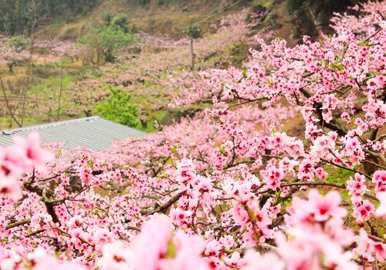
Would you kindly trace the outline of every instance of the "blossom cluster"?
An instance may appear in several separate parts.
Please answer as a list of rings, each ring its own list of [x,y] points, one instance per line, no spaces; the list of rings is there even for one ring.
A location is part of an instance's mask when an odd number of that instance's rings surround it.
[[[39,135],[36,133],[31,133],[26,139],[19,137],[15,137],[14,144],[6,148],[0,149],[0,192],[1,196],[16,200],[20,198],[22,191],[20,183],[19,184],[18,179],[23,173],[32,172],[32,170],[41,168],[47,162],[52,158],[49,152],[41,148],[39,141]]]
[[[55,267],[60,269],[143,270],[185,269],[222,270],[369,269],[382,269],[386,262],[386,239],[383,232],[386,215],[386,139],[384,134],[386,97],[386,61],[385,2],[374,2],[362,6],[358,15],[338,15],[333,20],[334,36],[323,36],[322,41],[312,41],[306,36],[302,44],[289,48],[284,41],[275,40],[270,44],[260,41],[260,50],[251,50],[251,58],[243,69],[211,70],[204,72],[200,80],[192,83],[197,91],[185,96],[180,104],[211,100],[213,106],[141,139],[134,139],[116,143],[111,149],[103,152],[80,150],[67,151],[59,145],[50,146],[51,153],[55,153],[55,161],[45,164],[50,155],[39,146],[36,135],[16,140],[15,145],[1,150],[1,184],[6,186],[0,200],[0,269],[34,269],[45,270]]]

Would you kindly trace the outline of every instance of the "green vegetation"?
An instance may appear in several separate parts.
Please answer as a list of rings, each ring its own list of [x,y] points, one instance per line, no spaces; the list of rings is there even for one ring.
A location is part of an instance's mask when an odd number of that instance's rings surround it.
[[[254,10],[258,10],[266,8],[271,8],[273,5],[274,1],[270,0],[251,0],[250,3],[250,4]]]
[[[201,28],[197,25],[193,24],[194,25],[190,25],[185,31],[185,32],[189,38],[193,39],[197,39],[202,37],[202,32]]]
[[[139,119],[139,110],[137,106],[132,102],[132,98],[130,95],[119,88],[115,87],[110,87],[111,95],[104,101],[96,105],[96,113],[106,119],[125,125],[132,127],[139,128],[143,128],[140,120]]]
[[[26,0],[0,0],[0,7],[1,14],[0,19],[0,32],[6,32],[10,34],[14,34],[31,33],[41,21],[56,17],[62,17],[67,14],[68,15],[80,14],[86,12],[99,3],[100,0]]]
[[[327,178],[326,182],[330,183],[341,184],[346,184],[347,180],[348,182],[351,176],[352,178],[355,174],[351,171],[346,169],[336,167],[331,165],[326,167],[326,170],[328,174],[328,178]],[[346,202],[350,203],[350,197],[347,191],[343,191],[342,193],[342,197]]]
[[[229,54],[231,63],[236,66],[241,67],[241,66],[247,58],[249,53],[249,45],[245,43],[241,42],[240,42],[231,46]]]
[[[115,51],[126,46],[134,41],[134,36],[132,33],[126,32],[119,27],[112,25],[108,25],[102,27],[96,28],[92,30],[86,35],[80,39],[80,43],[84,44],[96,50],[98,60],[96,61],[99,63],[103,61],[111,63],[115,61]]]
[[[130,30],[128,24],[128,18],[125,14],[121,14],[114,16],[108,13],[104,15],[104,25],[90,29],[88,33],[79,39],[80,43],[88,46],[96,50],[98,65],[102,62],[108,62],[112,63],[115,62],[115,54],[116,50],[120,49],[127,46],[135,40],[134,34]]]
[[[110,23],[110,25],[118,28],[122,30],[123,32],[128,33],[130,30],[128,26],[128,19],[127,15],[123,14],[119,14],[119,15],[112,17],[112,19]]]
[[[14,48],[15,48],[16,51],[21,51],[29,47],[30,45],[30,41],[23,36],[19,35],[14,35],[16,36],[12,36],[9,41],[9,45]]]
[[[334,166],[327,166],[327,171],[329,175],[327,179],[327,182],[333,183],[332,182],[341,184],[345,184],[349,179],[349,178],[353,176],[355,174],[351,171],[346,169],[340,168],[338,168]]]

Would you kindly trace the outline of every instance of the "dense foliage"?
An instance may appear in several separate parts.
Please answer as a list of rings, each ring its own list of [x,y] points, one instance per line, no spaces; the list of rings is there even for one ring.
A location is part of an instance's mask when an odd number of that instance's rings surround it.
[[[14,145],[1,151],[0,269],[117,269],[148,270],[230,269],[253,270],[383,269],[386,258],[385,220],[386,216],[386,140],[384,130],[386,119],[386,4],[381,2],[361,6],[362,17],[336,15],[331,24],[337,33],[316,42],[304,36],[304,43],[289,48],[283,40],[276,40],[269,44],[259,39],[259,50],[251,50],[251,60],[241,69],[211,70],[201,73],[199,78],[185,76],[183,84],[192,86],[176,102],[180,104],[209,101],[214,105],[190,119],[185,119],[143,139],[120,142],[107,152],[74,151],[66,152],[58,144],[50,147],[53,157],[40,147],[37,136],[33,134],[25,140],[17,139]],[[275,131],[283,129],[282,124],[300,115],[305,128],[293,135]],[[348,179],[333,178],[332,170],[349,172]]]
[[[100,0],[21,0],[0,0],[0,32],[6,32],[10,34],[28,34],[36,28],[38,22],[41,22],[47,19],[57,18],[62,16],[66,13],[73,14],[78,14],[87,11],[98,3]]]
[[[103,26],[92,29],[85,35],[80,39],[80,43],[88,46],[96,50],[98,61],[99,64],[102,60],[106,62],[115,62],[115,54],[116,50],[120,49],[125,47],[134,41],[134,35],[125,28],[120,27],[119,25],[113,24],[103,25]]]
[[[111,90],[111,95],[107,99],[96,105],[96,112],[104,118],[121,124],[133,127],[140,128],[142,127],[139,118],[139,111],[135,104],[133,104],[132,100],[130,95],[118,88],[113,87],[109,90]]]

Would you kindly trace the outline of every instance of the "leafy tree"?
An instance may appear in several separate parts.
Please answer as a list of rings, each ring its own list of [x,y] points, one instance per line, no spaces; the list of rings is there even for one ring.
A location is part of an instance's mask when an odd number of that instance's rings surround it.
[[[98,61],[97,60],[98,64],[101,60],[102,56],[106,62],[115,62],[115,51],[126,46],[134,41],[134,36],[131,32],[126,32],[120,28],[112,25],[108,25],[93,29],[86,35],[80,39],[80,43],[84,44],[92,48],[96,49]]]
[[[89,10],[101,1],[99,0],[25,0],[0,0],[0,32],[5,32],[9,34],[20,34],[29,32],[32,26],[37,22],[48,19],[57,18],[61,16],[81,13]]]
[[[128,25],[128,19],[127,15],[123,14],[120,14],[112,18],[111,22],[111,26],[114,26],[119,28],[126,33],[128,33],[130,31]]]
[[[103,15],[103,19],[105,26],[111,26],[119,28],[126,33],[127,33],[130,31],[129,27],[129,23],[128,16],[125,14],[121,14],[115,15],[115,16],[110,13],[106,13]]]
[[[132,101],[130,95],[122,90],[116,87],[111,87],[110,89],[111,93],[110,97],[96,106],[96,112],[101,116],[109,120],[125,125],[138,128],[142,128],[139,118],[139,111],[136,105]]]
[[[185,32],[186,34],[190,39],[190,43],[191,61],[191,70],[194,70],[195,64],[196,55],[194,51],[194,40],[202,37],[202,33],[201,28],[197,25],[190,25],[186,30]]]

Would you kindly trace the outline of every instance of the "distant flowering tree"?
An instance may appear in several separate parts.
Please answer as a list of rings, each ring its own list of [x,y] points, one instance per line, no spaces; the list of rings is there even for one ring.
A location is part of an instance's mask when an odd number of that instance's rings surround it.
[[[39,145],[34,134],[26,140],[18,139],[12,147],[1,150],[2,183],[12,183],[2,190],[0,224],[0,269],[120,269],[146,270],[217,269],[263,270],[328,269],[383,269],[386,258],[386,241],[382,231],[386,216],[386,181],[384,125],[386,121],[385,54],[385,2],[365,4],[361,9],[362,17],[338,16],[332,21],[336,34],[315,42],[305,38],[304,43],[289,49],[282,40],[267,44],[260,40],[261,50],[251,52],[251,59],[243,69],[213,70],[202,73],[202,78],[193,82],[196,91],[187,92],[179,103],[190,103],[203,100],[212,102],[213,106],[145,138],[118,142],[110,150],[101,153],[82,150],[65,151],[58,145],[50,145],[50,151],[56,155],[43,169],[41,165],[50,157]],[[285,121],[295,117],[304,128],[301,133],[286,128]],[[347,179],[339,180],[328,174],[335,171],[349,172]]]

